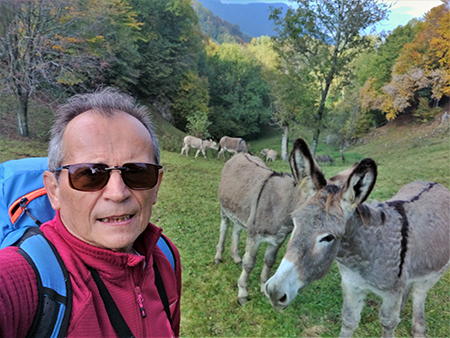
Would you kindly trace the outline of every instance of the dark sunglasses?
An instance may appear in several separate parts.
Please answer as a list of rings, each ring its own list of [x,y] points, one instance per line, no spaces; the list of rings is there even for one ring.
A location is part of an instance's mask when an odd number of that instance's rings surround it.
[[[108,165],[100,163],[81,163],[77,164],[66,165],[59,168],[54,171],[55,172],[61,171],[63,169],[67,169],[69,173],[69,184],[73,189],[81,191],[98,191],[105,187],[110,177],[111,170],[119,170],[126,186],[134,190],[147,190],[153,188],[157,183],[159,169],[163,169],[161,165],[144,163],[126,163],[121,166],[108,167]]]

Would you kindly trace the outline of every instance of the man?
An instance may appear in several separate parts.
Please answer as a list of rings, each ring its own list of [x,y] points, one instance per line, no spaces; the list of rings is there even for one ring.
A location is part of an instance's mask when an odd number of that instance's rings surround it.
[[[58,109],[49,144],[49,171],[44,172],[44,184],[56,215],[53,220],[42,225],[41,230],[57,249],[69,273],[72,287],[73,303],[67,337],[117,337],[92,273],[88,268],[96,270],[108,290],[134,337],[166,337],[179,336],[181,281],[181,267],[179,254],[173,243],[169,242],[174,252],[176,271],[156,244],[163,230],[152,225],[149,221],[163,175],[158,143],[144,107],[138,107],[130,97],[111,89],[106,89],[97,93],[75,96]],[[0,337],[25,337],[30,327],[37,308],[37,291],[35,273],[13,246],[0,251]],[[171,324],[155,284],[154,261],[163,280],[169,304]]]

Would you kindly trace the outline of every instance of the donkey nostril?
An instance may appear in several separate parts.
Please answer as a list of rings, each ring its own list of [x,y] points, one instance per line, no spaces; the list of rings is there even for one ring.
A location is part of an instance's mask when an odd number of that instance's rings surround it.
[[[287,296],[285,293],[279,300],[280,303],[282,303],[286,302],[287,298]]]

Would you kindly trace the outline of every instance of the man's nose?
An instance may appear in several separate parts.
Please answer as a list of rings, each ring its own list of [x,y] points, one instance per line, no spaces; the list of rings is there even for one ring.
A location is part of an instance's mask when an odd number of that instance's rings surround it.
[[[109,179],[105,187],[104,193],[104,197],[113,200],[120,201],[125,199],[129,197],[131,193],[130,188],[126,186],[121,175],[120,170],[111,170]]]

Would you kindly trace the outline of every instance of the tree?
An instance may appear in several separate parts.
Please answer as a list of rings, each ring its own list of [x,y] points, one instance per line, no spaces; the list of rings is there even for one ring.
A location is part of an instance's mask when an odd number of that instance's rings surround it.
[[[361,56],[359,61],[360,65],[356,73],[358,79],[358,83],[361,87],[359,101],[364,113],[371,113],[379,123],[386,120],[386,116],[383,113],[387,108],[388,97],[382,88],[392,80],[392,69],[399,56],[404,45],[411,42],[414,38],[417,32],[418,26],[418,19],[412,19],[404,26],[399,26],[389,33],[385,40],[378,44],[378,49],[375,44],[373,50],[366,53]]]
[[[418,19],[412,19],[404,26],[399,26],[389,33],[387,37],[382,42],[380,37],[375,38],[373,49],[371,48],[365,61],[365,67],[360,69],[358,75],[361,85],[370,77],[375,78],[374,86],[375,90],[379,91],[387,83],[392,79],[392,69],[396,61],[400,55],[400,52],[404,45],[411,42],[414,38],[418,29]]]
[[[188,119],[188,123],[186,128],[188,132],[188,134],[194,136],[198,138],[204,139],[210,136],[209,131],[208,133],[208,128],[211,124],[211,123],[208,119],[208,114],[205,112],[200,111],[196,111],[195,114],[189,116]]]
[[[413,104],[420,104],[420,111],[424,112],[424,100],[420,102],[422,97],[429,101],[434,101],[434,107],[438,106],[439,102],[444,95],[450,96],[450,64],[448,63],[450,50],[450,35],[448,31],[450,16],[450,0],[444,0],[442,5],[433,8],[425,14],[424,21],[419,22],[417,34],[412,42],[405,44],[393,68],[393,80],[383,88],[393,102],[393,114],[389,117],[394,118],[399,113],[404,111]]]
[[[139,27],[129,6],[121,0],[92,0],[74,3],[70,0],[0,0],[0,91],[12,93],[16,97],[18,133],[23,136],[28,136],[28,103],[31,97],[37,93],[41,96],[48,95],[50,101],[56,92],[87,90],[100,83],[112,84],[124,88],[136,78],[131,67],[127,68],[137,56],[133,43],[136,39]]]
[[[186,125],[192,115],[195,120],[198,110],[207,116],[208,116],[209,110],[208,106],[209,98],[209,87],[208,78],[205,76],[200,77],[198,73],[191,70],[184,73],[180,85],[180,87],[172,105],[173,109],[174,123],[176,127],[182,130],[186,129]]]
[[[297,8],[293,6],[288,9],[284,18],[281,17],[282,13],[281,9],[273,9],[270,18],[275,22],[277,35],[273,39],[281,46],[280,50],[298,55],[290,60],[297,60],[298,69],[309,69],[314,78],[314,84],[319,84],[319,89],[317,93],[319,103],[315,113],[315,129],[312,150],[314,154],[318,143],[325,111],[325,106],[330,87],[337,76],[345,79],[349,63],[359,54],[361,49],[369,45],[370,39],[366,36],[359,35],[368,27],[386,18],[391,5],[383,1],[371,0],[295,0]]]
[[[355,79],[349,86],[347,86],[341,100],[335,104],[334,108],[330,113],[327,128],[332,134],[337,136],[337,142],[339,145],[342,161],[345,162],[344,152],[346,148],[360,137],[364,135],[374,126],[374,122],[367,112],[362,110],[359,102],[360,88]]]
[[[268,123],[270,119],[270,92],[268,84],[263,78],[261,68],[256,58],[244,47],[238,44],[223,43],[220,47],[212,43],[208,48],[208,55],[210,94],[210,119],[212,123],[210,129],[212,136],[219,139],[224,135],[248,138],[256,137],[259,133],[261,126]]]
[[[139,68],[140,73],[137,84],[131,87],[136,96],[150,103],[169,121],[177,123],[178,117],[182,117],[185,124],[186,112],[177,110],[183,105],[173,103],[180,102],[186,103],[187,97],[197,100],[201,97],[207,101],[207,95],[201,94],[202,90],[194,95],[192,91],[185,91],[189,86],[189,80],[193,84],[202,83],[203,79],[198,70],[198,65],[203,55],[204,50],[203,41],[204,37],[198,24],[198,20],[190,0],[130,0],[130,3],[137,14],[137,21],[144,23],[141,29],[142,39],[138,43],[138,51],[141,57]],[[197,105],[193,113],[198,109],[203,111],[203,107]]]
[[[267,81],[270,87],[270,95],[272,115],[272,121],[282,129],[281,152],[281,157],[283,161],[288,161],[288,137],[291,125],[295,122],[295,116],[298,114],[299,104],[304,93],[299,91],[299,77],[295,76],[292,79],[292,75],[299,75],[287,69],[290,63],[284,60],[282,55],[279,54],[274,47],[274,42],[269,36],[263,36],[259,38],[253,38],[251,44],[248,45],[248,50],[257,58],[262,69],[263,78]]]
[[[414,111],[418,107],[420,108],[413,114],[421,116],[423,120],[427,120],[439,111],[438,105],[443,96],[450,96],[450,65],[449,61],[450,47],[450,36],[449,32],[450,10],[449,0],[445,0],[443,4],[430,10],[425,16],[423,20],[415,24],[415,36],[398,49],[398,57],[393,65],[389,81],[384,83],[375,77],[368,79],[361,92],[361,103],[364,110],[375,109],[382,111],[388,120],[395,119],[398,114]],[[430,102],[434,103],[433,108],[425,109]]]
[[[127,90],[131,85],[136,84],[140,73],[139,67],[140,57],[138,50],[137,41],[142,39],[141,29],[142,23],[138,22],[136,13],[133,9],[126,1],[120,0],[88,0],[87,4],[88,10],[84,11],[77,21],[77,25],[73,28],[86,43],[87,51],[92,55],[102,60],[101,66],[103,71],[97,74],[95,79],[94,86],[100,83],[116,87]]]
[[[1,89],[14,94],[17,101],[17,123],[19,135],[28,136],[28,103],[30,98],[40,86],[53,86],[60,82],[77,81],[76,77],[71,77],[70,61],[75,61],[68,57],[64,52],[68,45],[76,46],[78,40],[68,38],[61,34],[70,23],[70,18],[77,11],[66,1],[60,0],[56,1],[44,0],[37,1],[29,0],[18,1],[12,0],[2,0],[0,4],[0,71]]]

